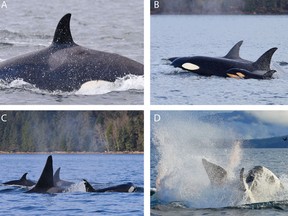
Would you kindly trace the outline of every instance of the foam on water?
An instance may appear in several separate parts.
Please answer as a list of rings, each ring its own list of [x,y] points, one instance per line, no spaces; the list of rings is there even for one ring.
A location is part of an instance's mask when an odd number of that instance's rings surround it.
[[[85,186],[83,181],[81,181],[81,182],[73,184],[69,187],[67,188],[65,192],[86,192]]]
[[[56,91],[50,92],[37,88],[33,85],[20,79],[14,80],[8,84],[6,81],[0,80],[0,89],[21,89],[30,91],[38,94],[57,95],[69,96],[70,95],[100,95],[105,94],[116,91],[125,91],[134,90],[143,92],[144,88],[144,76],[127,75],[126,77],[116,79],[116,82],[98,81],[90,81],[83,84],[79,90],[72,92],[68,92]]]
[[[100,81],[90,81],[83,84],[79,90],[74,93],[77,95],[90,95],[105,94],[114,91],[118,91],[139,90],[144,90],[144,76],[127,75],[126,77],[116,79],[116,81],[114,82]]]
[[[241,142],[237,141],[231,143],[231,147],[224,148],[220,148],[215,140],[226,139],[231,139],[237,135],[234,132],[226,128],[222,128],[220,124],[216,126],[202,122],[192,117],[186,116],[185,120],[177,117],[179,113],[175,112],[175,119],[173,113],[165,114],[161,114],[161,121],[154,124],[154,128],[153,141],[159,154],[158,171],[156,182],[157,193],[155,198],[165,203],[180,202],[190,208],[217,208],[229,206],[237,206],[250,203],[246,198],[244,192],[240,190],[240,183],[239,178],[241,166],[245,166],[245,174],[252,167],[260,164],[251,164],[250,168],[242,162],[243,150],[241,147]],[[212,187],[202,164],[202,158],[206,158],[209,161],[223,167],[228,173],[228,183],[219,187]],[[262,197],[259,202],[276,201],[288,199],[288,192],[286,189],[271,197]],[[279,177],[285,188],[288,188],[288,175]]]

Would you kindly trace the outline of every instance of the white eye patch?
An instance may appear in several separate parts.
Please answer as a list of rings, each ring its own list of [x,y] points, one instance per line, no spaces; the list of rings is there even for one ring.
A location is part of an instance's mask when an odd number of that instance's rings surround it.
[[[183,65],[182,63],[182,68],[184,68],[184,69],[193,71],[194,70],[198,70],[200,67],[197,65],[190,63],[184,63]]]

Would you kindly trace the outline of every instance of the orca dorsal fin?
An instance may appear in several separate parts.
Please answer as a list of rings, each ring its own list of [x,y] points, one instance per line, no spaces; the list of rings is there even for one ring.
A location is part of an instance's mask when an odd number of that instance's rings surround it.
[[[224,57],[224,58],[233,59],[240,59],[240,55],[239,55],[241,44],[242,46],[243,41],[238,41],[240,42],[236,43]]]
[[[70,28],[70,24],[71,14],[69,13],[65,15],[64,15],[59,22],[55,31],[54,35],[53,44],[74,44],[74,42],[71,33]]]
[[[89,182],[85,179],[83,179],[86,191],[87,192],[96,192],[96,191]]]
[[[28,173],[27,173],[23,174],[23,176],[19,179],[22,181],[28,180],[26,178],[26,177]]]
[[[207,161],[206,159],[202,159],[202,163],[205,169],[209,179],[212,185],[222,185],[225,181],[227,177],[227,171],[223,168],[217,165]]]
[[[35,187],[36,188],[44,188],[42,189],[50,188],[54,186],[53,177],[53,164],[52,155],[51,155],[49,156],[48,157],[45,166],[39,179]]]
[[[260,59],[259,57],[258,60],[253,63],[253,67],[254,66],[256,70],[270,70],[270,67],[271,59],[274,53],[277,49],[275,46],[274,48],[272,48],[267,51],[261,56],[260,55]]]
[[[58,183],[56,182],[60,181],[60,168],[61,170],[60,166],[56,171],[53,177],[54,181],[54,183]]]

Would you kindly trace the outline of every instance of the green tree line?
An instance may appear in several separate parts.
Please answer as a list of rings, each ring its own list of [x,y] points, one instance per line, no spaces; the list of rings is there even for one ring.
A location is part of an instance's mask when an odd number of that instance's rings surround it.
[[[144,116],[143,111],[0,111],[6,114],[7,122],[0,122],[0,151],[17,152],[49,152],[53,151],[80,152],[86,151],[93,152],[128,151],[144,151]]]

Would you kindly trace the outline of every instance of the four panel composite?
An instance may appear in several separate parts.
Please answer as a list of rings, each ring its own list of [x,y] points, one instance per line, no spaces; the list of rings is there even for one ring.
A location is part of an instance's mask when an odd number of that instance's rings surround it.
[[[5,198],[1,213],[8,214],[13,211],[17,214],[40,214],[36,208],[26,209],[31,203],[24,203],[17,211],[9,202],[11,195],[20,197],[33,196],[43,200],[42,193],[57,194],[52,201],[60,204],[51,208],[43,202],[42,209],[47,214],[64,209],[63,214],[93,214],[101,212],[105,214],[153,215],[172,214],[207,214],[223,211],[228,215],[248,209],[250,214],[256,214],[252,209],[268,209],[273,213],[277,210],[286,211],[288,205],[285,201],[288,187],[285,172],[287,140],[287,103],[286,80],[288,47],[286,43],[287,5],[285,1],[266,2],[248,1],[193,1],[179,0],[177,4],[166,0],[150,0],[150,15],[144,13],[148,13],[148,1],[89,1],[78,4],[72,1],[40,3],[36,1],[22,2],[17,0],[0,2],[0,92],[0,104],[10,106],[1,108],[0,132],[1,136],[1,164],[6,164],[0,176],[1,192]],[[150,169],[150,188],[145,187],[145,200],[151,201],[144,206],[144,158]],[[144,63],[144,49],[151,50],[150,64]],[[144,16],[146,24],[150,17],[150,35],[144,35]],[[55,105],[48,111],[35,105]],[[145,133],[145,155],[144,150],[144,111],[146,120]],[[240,110],[236,105],[254,105]],[[201,105],[202,111],[196,111],[194,105]],[[151,44],[143,43],[149,37]],[[71,200],[76,206],[68,205]],[[128,207],[127,202],[136,204]],[[144,96],[144,90],[151,93]],[[134,105],[128,108],[120,105]],[[166,105],[186,105],[175,107]],[[89,105],[84,108],[77,105]],[[222,105],[220,109],[213,105]],[[145,53],[146,60],[150,54]]]

